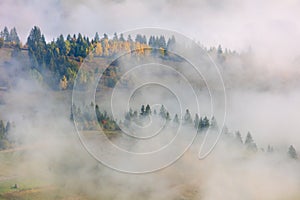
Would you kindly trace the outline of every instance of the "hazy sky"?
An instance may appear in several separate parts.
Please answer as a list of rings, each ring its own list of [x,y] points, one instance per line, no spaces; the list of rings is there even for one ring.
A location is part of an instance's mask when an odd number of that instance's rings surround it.
[[[299,21],[300,15],[300,1],[296,0],[267,0],[263,1],[257,0],[247,0],[243,1],[235,0],[157,0],[150,1],[140,0],[51,0],[4,0],[0,2],[0,23],[2,27],[6,25],[10,27],[15,26],[19,32],[22,41],[25,41],[30,29],[35,25],[40,26],[47,39],[51,40],[56,37],[61,33],[76,33],[81,32],[93,36],[97,30],[101,35],[105,32],[109,34],[142,27],[158,27],[172,29],[183,33],[198,40],[206,46],[218,45],[219,43],[226,47],[238,50],[245,50],[250,46],[254,49],[269,56],[274,54],[279,55],[287,52],[294,52],[294,55],[298,55],[297,42],[300,31]]]

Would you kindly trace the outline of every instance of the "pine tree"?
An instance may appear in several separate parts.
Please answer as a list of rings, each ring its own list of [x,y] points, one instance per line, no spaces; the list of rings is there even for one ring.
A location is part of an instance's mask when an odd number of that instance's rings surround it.
[[[142,104],[140,116],[141,114],[142,116],[145,115],[145,106],[143,105]]]
[[[27,38],[27,42],[29,53],[28,51],[31,62],[32,66],[33,67],[38,69],[45,64],[45,59],[47,51],[47,47],[44,35],[41,34],[41,31],[39,27],[35,26],[34,27],[31,31],[29,37]]]
[[[173,122],[179,124],[179,118],[177,114],[175,114],[175,116],[173,120]]]
[[[131,35],[128,35],[127,40],[129,42],[133,42],[132,37],[131,39]]]
[[[167,121],[171,120],[171,118],[169,112],[167,112],[166,115],[166,120],[169,120]]]
[[[193,121],[191,115],[188,108],[187,110],[186,108],[186,112],[184,118],[184,122],[187,124],[191,124]]]
[[[96,103],[95,110],[98,123],[101,123],[102,119],[101,113],[98,105]]]
[[[5,26],[4,30],[3,31],[3,37],[5,42],[9,42],[9,32],[7,27]]]
[[[208,118],[205,116],[202,121],[202,128],[205,128],[203,129],[209,128],[210,124]]]
[[[288,153],[289,157],[293,159],[297,159],[298,157],[297,153],[294,147],[292,146],[294,145],[290,145],[289,150],[288,148]]]
[[[122,42],[125,42],[124,36],[121,32],[119,40]]]
[[[170,37],[167,43],[167,49],[169,50],[173,50],[175,47],[175,43],[176,43],[174,35],[172,35],[171,39]]]
[[[248,132],[245,140],[245,145],[246,145],[248,150],[257,151],[257,146],[254,141],[250,133],[251,132]]]
[[[113,38],[114,41],[118,41],[118,36],[116,32],[115,31]]]
[[[5,128],[3,120],[1,120],[0,123],[0,140],[5,138]]]
[[[219,55],[223,53],[223,51],[221,45],[219,45],[217,51],[218,56]]]
[[[8,121],[6,125],[5,132],[7,136],[10,132],[11,130],[11,123]]]
[[[243,144],[243,142],[241,134],[239,131],[236,131],[235,136],[237,142]]]
[[[198,115],[196,112],[194,122],[194,128],[197,129],[199,124],[199,120],[200,120]]]
[[[20,43],[20,39],[19,38],[15,27],[10,30],[9,38],[9,42],[15,42],[13,43],[19,44]]]
[[[250,132],[248,132],[245,140],[245,144],[252,144],[254,142]]]
[[[163,104],[160,109],[160,113],[159,114],[162,118],[166,118],[166,110]]]
[[[145,112],[146,115],[150,115],[151,113],[151,109],[149,105],[150,104],[147,104]]]
[[[210,126],[211,128],[217,130],[218,129],[218,125],[216,120],[214,116],[211,118]]]
[[[100,40],[100,38],[98,33],[97,31],[94,37],[94,42],[99,42]]]

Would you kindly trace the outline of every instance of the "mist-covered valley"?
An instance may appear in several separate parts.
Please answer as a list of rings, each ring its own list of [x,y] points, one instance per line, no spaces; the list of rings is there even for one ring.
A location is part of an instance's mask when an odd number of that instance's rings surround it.
[[[238,2],[230,0],[214,1],[156,1],[150,2],[126,1],[46,1],[42,3],[31,0],[24,1],[0,2],[0,199],[108,199],[112,200],[143,199],[197,200],[236,199],[295,200],[300,198],[300,164],[299,160],[300,144],[299,111],[300,91],[299,50],[297,45],[299,32],[298,12],[299,2],[295,1],[248,1]]]

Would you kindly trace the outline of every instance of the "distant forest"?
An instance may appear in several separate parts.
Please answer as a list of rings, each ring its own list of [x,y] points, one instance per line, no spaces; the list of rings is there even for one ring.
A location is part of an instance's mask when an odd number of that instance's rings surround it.
[[[152,53],[156,53],[163,57],[167,58],[167,53],[176,43],[176,39],[173,35],[170,39],[162,35],[158,36],[151,36],[147,39],[146,35],[137,34],[134,39],[129,34],[126,39],[123,34],[114,33],[113,37],[109,38],[105,32],[101,38],[97,31],[94,37],[90,38],[79,33],[65,36],[61,34],[58,38],[50,42],[46,42],[45,37],[39,27],[34,26],[31,30],[29,35],[25,44],[20,41],[16,28],[9,30],[6,26],[0,33],[0,48],[13,48],[11,55],[23,64],[27,63],[27,66],[22,66],[29,69],[31,75],[37,80],[45,83],[55,90],[59,89],[63,90],[72,89],[77,72],[84,59],[93,51],[95,56],[103,58],[104,62],[115,55],[121,52],[129,52],[134,50],[135,55],[142,56],[146,53],[144,49],[151,49]],[[217,55],[217,58],[221,61],[225,60],[227,56],[236,55],[236,52],[228,50],[223,51],[222,47],[219,44],[218,48],[211,48],[207,51],[212,54]],[[115,68],[107,74],[106,86],[113,88],[118,79]],[[88,77],[82,77],[80,81],[87,81]],[[27,57],[28,62],[24,62],[21,59],[27,60],[23,57]]]

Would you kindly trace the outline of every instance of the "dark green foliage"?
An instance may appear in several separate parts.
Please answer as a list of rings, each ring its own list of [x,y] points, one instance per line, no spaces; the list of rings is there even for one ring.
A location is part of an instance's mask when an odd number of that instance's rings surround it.
[[[6,127],[3,120],[1,120],[0,123],[0,149],[6,149],[10,147],[11,146],[9,138],[9,134],[11,131],[11,123],[9,121],[6,123]]]
[[[292,146],[294,145],[290,145],[289,150],[288,148],[288,153],[289,157],[293,159],[297,159],[298,157],[297,153],[294,147]]]
[[[145,106],[143,105],[142,104],[140,116],[141,114],[142,116],[145,115]]]
[[[205,116],[204,118],[200,118],[199,123],[198,129],[199,131],[208,129],[210,124],[209,125],[209,121],[207,117]]]
[[[106,111],[102,112],[100,110],[98,105],[95,106],[96,117],[97,115],[97,120],[101,127],[107,130],[118,130],[120,129],[117,124],[116,121],[109,116],[108,115]]]
[[[30,58],[32,63],[32,67],[37,68],[35,69],[40,69],[40,68],[43,64],[45,60],[45,58],[47,51],[47,47],[45,39],[41,32],[40,27],[39,29],[36,25],[31,31],[29,37],[27,38],[27,42],[29,53]]]
[[[191,115],[188,108],[187,110],[186,108],[186,112],[184,118],[184,122],[187,124],[191,124],[193,121]]]
[[[3,37],[5,42],[9,42],[9,32],[7,27],[5,25],[5,27],[2,33],[2,37]]]
[[[151,109],[149,104],[147,104],[145,112],[146,115],[150,115],[151,113]]]
[[[3,139],[5,139],[5,126],[3,120],[1,120],[0,123],[0,140]]]

